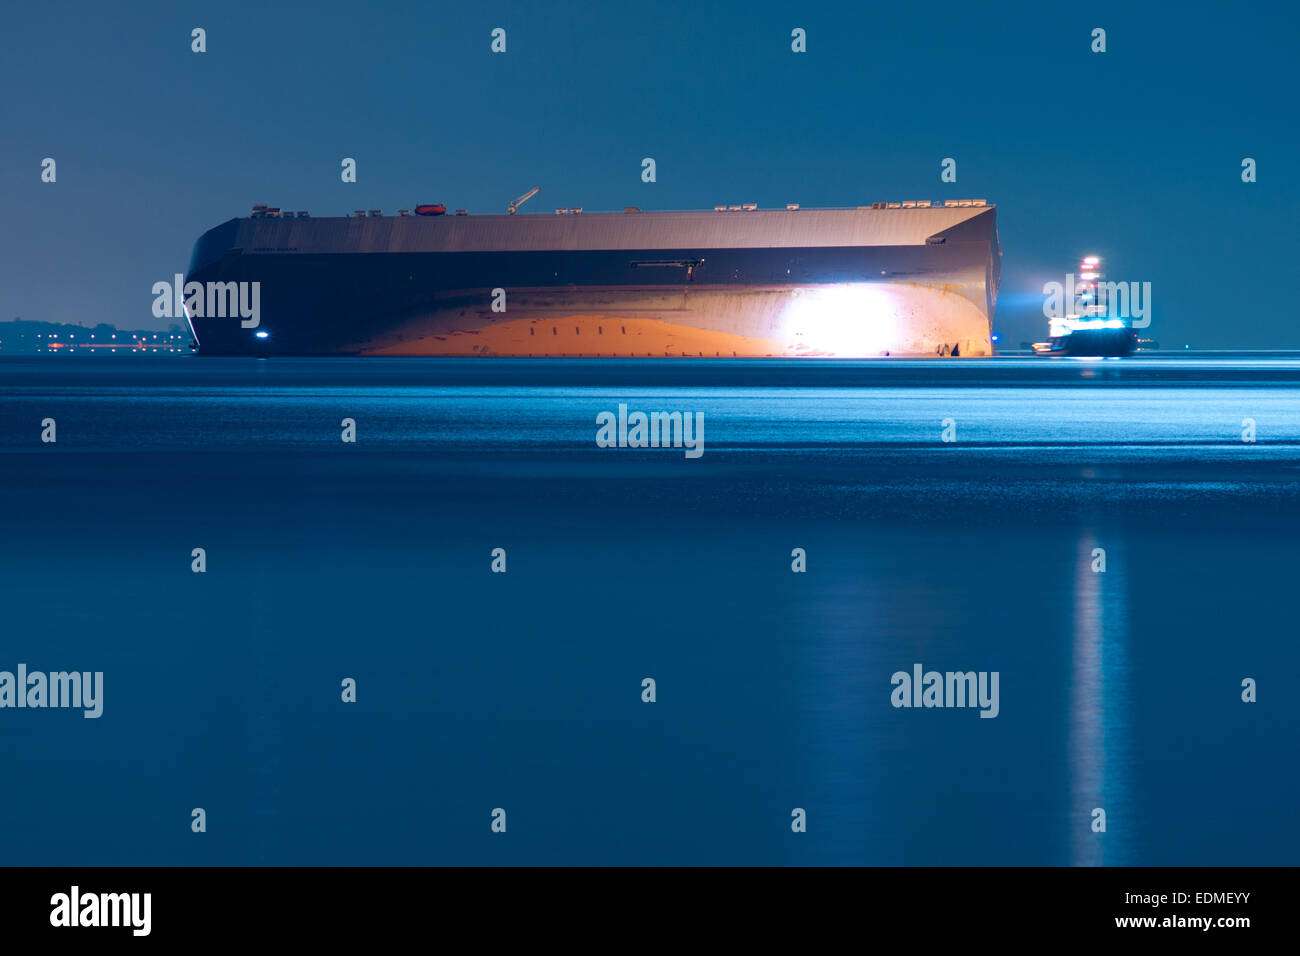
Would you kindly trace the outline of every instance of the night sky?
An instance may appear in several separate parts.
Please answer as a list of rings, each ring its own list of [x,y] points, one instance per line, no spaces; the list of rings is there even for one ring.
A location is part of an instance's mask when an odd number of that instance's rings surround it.
[[[1042,283],[1063,277],[1086,252],[1106,257],[1108,278],[1153,283],[1153,335],[1163,347],[1300,348],[1300,327],[1287,301],[1300,249],[1294,61],[1300,16],[1291,5],[1033,4],[656,3],[271,4],[265,3],[10,4],[0,31],[0,76],[5,90],[0,137],[0,318],[164,328],[151,314],[152,284],[185,269],[198,234],[261,201],[322,216],[435,202],[495,214],[531,185],[543,188],[524,211],[710,208],[717,203],[851,207],[879,200],[985,198],[998,204],[1004,282],[994,329],[1004,347],[1044,336]],[[340,182],[342,158],[357,159],[358,183]],[[957,159],[957,183],[940,183],[940,161]],[[495,26],[508,30],[505,55],[488,49]],[[1092,28],[1106,28],[1107,53],[1090,52]],[[191,53],[192,28],[207,30],[207,53]],[[57,183],[41,183],[41,160],[57,161]],[[791,52],[791,30],[807,31],[807,53]],[[642,158],[657,162],[657,183],[641,182]],[[1242,183],[1244,157],[1258,162],[1258,182]]]

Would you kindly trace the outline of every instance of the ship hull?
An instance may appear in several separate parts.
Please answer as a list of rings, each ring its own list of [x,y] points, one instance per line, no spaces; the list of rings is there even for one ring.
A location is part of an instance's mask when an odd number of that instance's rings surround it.
[[[1132,330],[1128,328],[1120,329],[1089,329],[1077,330],[1066,336],[1059,349],[1070,356],[1099,357],[1126,357],[1134,351],[1135,336]]]
[[[672,357],[873,357],[883,355],[985,355],[991,352],[990,327],[999,270],[993,207],[919,221],[904,238],[915,241],[876,244],[861,211],[837,210],[856,219],[823,218],[820,229],[788,218],[816,212],[767,213],[770,233],[855,244],[777,246],[758,226],[760,213],[716,213],[727,222],[720,227],[696,214],[645,213],[554,217],[462,217],[425,221],[406,219],[231,220],[200,238],[186,283],[259,283],[257,323],[230,315],[189,315],[202,355],[348,355]],[[703,226],[714,243],[669,243],[684,234],[698,239]],[[657,233],[661,241],[639,247],[630,242]],[[745,241],[723,246],[717,238]],[[659,218],[695,217],[684,223]]]

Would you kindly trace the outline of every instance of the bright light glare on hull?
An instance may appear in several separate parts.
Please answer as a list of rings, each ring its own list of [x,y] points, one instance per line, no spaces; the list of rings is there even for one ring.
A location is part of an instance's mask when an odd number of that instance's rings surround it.
[[[260,330],[255,333],[256,337],[260,339],[265,339],[269,337],[269,333],[264,330]]]
[[[871,283],[847,283],[840,285],[797,289],[782,311],[785,342],[801,351],[840,357],[874,357],[896,346],[896,317],[899,305],[890,289]]]

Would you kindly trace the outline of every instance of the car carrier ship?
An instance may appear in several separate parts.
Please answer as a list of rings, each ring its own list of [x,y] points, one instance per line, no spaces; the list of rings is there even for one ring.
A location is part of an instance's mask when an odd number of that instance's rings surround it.
[[[509,356],[560,357],[777,357],[978,356],[992,354],[991,327],[1001,270],[995,207],[984,200],[879,202],[853,208],[759,208],[753,203],[717,206],[709,211],[647,212],[634,207],[606,214],[561,207],[552,214],[515,214],[536,188],[511,203],[504,215],[472,215],[430,203],[386,217],[378,210],[359,210],[351,216],[316,217],[258,204],[248,217],[234,218],[205,232],[196,242],[186,280],[185,310],[201,355]],[[232,284],[257,283],[258,315],[250,320],[215,306]],[[200,283],[206,294],[190,295],[191,283]]]

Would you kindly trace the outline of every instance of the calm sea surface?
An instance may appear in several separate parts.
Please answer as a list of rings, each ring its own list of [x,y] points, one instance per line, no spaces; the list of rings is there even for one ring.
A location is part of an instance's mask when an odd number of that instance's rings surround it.
[[[1300,542],[1300,363],[1278,360],[840,362],[287,360],[51,356],[0,360],[0,669],[103,671],[103,717],[89,721],[78,710],[0,709],[0,864],[1294,864],[1300,861],[1296,597]],[[704,452],[596,447],[597,414],[634,410],[704,413]],[[891,707],[891,674],[924,670],[998,672],[999,710]],[[507,574],[491,573],[492,549],[506,549]],[[192,549],[206,549],[207,573],[191,573]],[[806,550],[807,573],[791,573],[792,549]],[[190,832],[195,807],[207,811],[207,833]],[[341,702],[342,679],[356,679],[357,702]],[[506,810],[507,833],[491,832],[493,808]],[[807,811],[807,833],[791,832],[793,809]],[[341,442],[342,419],[355,419],[357,442]],[[1258,702],[1241,701],[1243,679],[1256,680]],[[1093,808],[1106,810],[1106,832],[1091,831]],[[57,442],[40,441],[45,418],[55,419]],[[643,678],[656,681],[656,702],[642,702]]]

